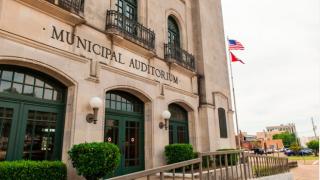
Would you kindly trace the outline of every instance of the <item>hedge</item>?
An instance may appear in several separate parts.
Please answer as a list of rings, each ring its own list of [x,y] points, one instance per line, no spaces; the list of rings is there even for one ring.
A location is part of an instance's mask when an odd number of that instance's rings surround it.
[[[73,166],[76,168],[78,175],[84,176],[87,179],[98,179],[110,175],[115,171],[118,166],[120,162],[120,152],[119,148],[115,145],[110,143],[103,142],[99,143],[96,142],[92,143],[85,143],[74,145],[70,151],[68,152],[72,161]]]
[[[0,162],[0,179],[3,180],[42,180],[46,179],[49,180],[65,180],[67,177],[67,169],[65,164],[59,161],[36,161],[23,160],[19,161],[8,161]]]
[[[165,153],[166,159],[168,164],[171,164],[183,161],[189,160],[194,158],[195,154],[194,154],[192,145],[188,144],[170,144],[165,147]]]

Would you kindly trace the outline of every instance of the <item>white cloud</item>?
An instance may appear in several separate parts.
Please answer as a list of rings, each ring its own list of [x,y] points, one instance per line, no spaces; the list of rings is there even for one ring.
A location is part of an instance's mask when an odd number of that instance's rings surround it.
[[[315,115],[319,120],[320,114],[320,21],[320,1],[316,0],[306,0],[308,1],[297,0],[222,0],[224,19],[225,31],[229,38],[233,38],[242,42],[247,49],[242,52],[235,52],[235,54],[245,61],[245,65],[233,63],[233,67],[237,105],[240,129],[252,133],[263,130],[267,125],[274,125],[287,123],[291,122],[296,123],[297,128],[301,135],[313,135],[310,117]]]

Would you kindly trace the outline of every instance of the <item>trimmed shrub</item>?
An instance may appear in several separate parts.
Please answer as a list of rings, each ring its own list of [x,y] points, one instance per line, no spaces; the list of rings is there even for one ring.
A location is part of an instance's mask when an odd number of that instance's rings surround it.
[[[179,162],[188,160],[193,159],[195,155],[194,154],[192,145],[188,144],[170,144],[165,147],[165,153],[166,159],[168,164],[171,164]]]
[[[228,165],[235,165],[237,163],[238,159],[238,154],[228,154],[227,157]],[[216,165],[218,166],[220,165],[224,166],[225,164],[225,155],[217,155],[216,158]],[[232,151],[236,149],[234,149],[219,149],[216,151]],[[221,165],[220,163],[220,157],[221,159]]]
[[[8,161],[0,162],[0,179],[3,180],[41,180],[45,179],[56,180],[65,180],[67,177],[67,169],[65,164],[59,161],[27,161],[22,160],[20,161]]]
[[[72,161],[73,167],[75,167],[77,171],[78,175],[84,176],[86,179],[95,180],[101,178],[105,176],[110,175],[115,171],[118,166],[120,162],[120,152],[119,148],[115,145],[110,143],[103,142],[99,143],[96,142],[92,143],[85,143],[74,145],[68,153]]]

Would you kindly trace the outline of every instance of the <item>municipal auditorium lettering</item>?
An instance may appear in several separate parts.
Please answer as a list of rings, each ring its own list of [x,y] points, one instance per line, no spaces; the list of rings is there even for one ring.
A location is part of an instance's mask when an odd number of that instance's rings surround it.
[[[54,26],[52,26],[52,33],[51,38],[66,43],[70,45],[75,45],[77,49],[78,48],[102,57],[108,60],[117,62],[118,63],[125,65],[127,63],[126,62],[123,58],[121,53],[120,52],[116,52],[108,48],[101,45],[80,37],[70,32],[63,30],[59,30]],[[168,81],[178,84],[178,77],[174,75],[169,72],[162,70],[138,60],[133,58],[131,58],[128,64],[128,68],[129,67],[162,79]]]

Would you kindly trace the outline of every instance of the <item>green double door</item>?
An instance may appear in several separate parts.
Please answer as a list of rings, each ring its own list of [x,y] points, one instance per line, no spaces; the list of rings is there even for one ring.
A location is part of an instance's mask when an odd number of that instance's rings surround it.
[[[189,142],[188,122],[188,114],[186,110],[182,107],[179,105],[174,103],[169,105],[169,110],[171,113],[171,117],[169,121],[169,144],[173,144],[182,143],[188,144]]]
[[[115,173],[116,176],[126,174],[132,173],[137,171],[144,170],[144,126],[143,115],[139,115],[132,113],[117,113],[109,111],[106,114],[105,137],[105,142],[115,143],[119,148],[121,152],[121,161],[119,166]]]
[[[169,123],[169,144],[179,144],[183,143],[184,144],[188,144],[189,142],[188,124],[184,122],[174,121],[175,120],[170,120]]]
[[[63,108],[57,105],[51,105],[40,103],[1,97],[0,95],[0,161],[9,160],[18,160],[22,159],[39,160],[57,160],[61,158],[61,150],[63,126]]]

